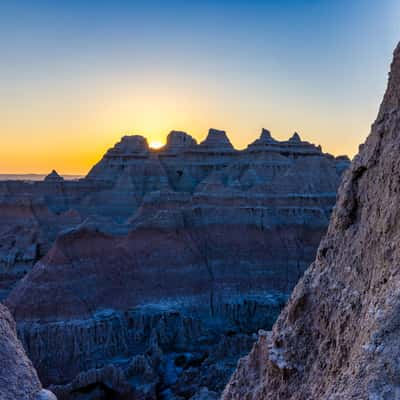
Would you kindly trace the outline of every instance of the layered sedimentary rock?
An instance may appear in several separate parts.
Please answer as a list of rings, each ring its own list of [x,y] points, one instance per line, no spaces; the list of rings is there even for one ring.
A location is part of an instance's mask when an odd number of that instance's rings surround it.
[[[201,148],[207,149],[209,151],[215,150],[219,152],[224,151],[230,151],[234,150],[232,144],[227,136],[225,131],[213,129],[210,129],[207,137],[204,141],[200,143]]]
[[[189,148],[196,146],[197,144],[196,140],[186,133],[181,131],[171,131],[167,138],[167,142],[163,149],[164,152],[169,152],[178,153],[183,151]]]
[[[27,357],[23,348],[17,337],[16,327],[13,318],[9,312],[4,306],[0,304],[0,358],[1,362],[0,375],[0,400],[56,400],[55,396],[50,392],[43,389],[36,372],[31,362]]]
[[[395,51],[387,90],[378,115],[368,138],[345,175],[339,191],[338,201],[326,236],[322,241],[315,261],[295,288],[290,300],[274,327],[271,335],[263,334],[249,355],[240,361],[238,367],[224,393],[223,400],[242,399],[254,400],[269,399],[400,399],[399,371],[400,303],[400,290],[399,267],[400,262],[399,239],[400,164],[398,155],[400,151],[400,44]]]
[[[77,210],[69,208],[69,202],[64,191],[64,182],[50,180],[43,182],[35,182],[29,183],[8,181],[0,183],[0,300],[4,298],[15,284],[19,280],[30,270],[34,263],[46,254],[60,231],[75,226],[83,220]]]
[[[270,207],[276,213],[279,201],[284,205],[280,213],[290,212],[287,205],[303,208],[316,205],[315,210],[327,215],[333,204],[339,176],[349,163],[346,157],[335,158],[321,152],[320,148],[303,141],[279,142],[273,139],[268,131],[264,130],[259,138],[244,151],[234,150],[225,132],[211,129],[207,137],[199,146],[189,134],[173,130],[168,137],[166,146],[159,151],[150,151],[145,138],[138,136],[127,136],[106,153],[102,160],[91,170],[85,179],[66,181],[54,171],[41,182],[0,181],[0,299],[5,298],[17,281],[40,259],[45,255],[60,232],[90,221],[102,219],[102,226],[115,233],[125,233],[130,229],[125,224],[146,202],[146,196],[156,192],[162,193],[160,202],[165,197],[165,193],[182,193],[187,204],[194,198],[200,203],[219,198],[220,203],[224,198],[249,207]],[[295,174],[298,188],[290,178],[290,174]],[[248,214],[249,208],[240,212]]]
[[[239,357],[250,349],[259,328],[270,329],[293,286],[314,257],[319,241],[327,226],[340,178],[348,160],[322,153],[320,148],[302,140],[296,135],[288,141],[279,142],[263,131],[260,138],[243,151],[235,151],[224,131],[210,130],[207,139],[198,145],[188,134],[172,131],[164,148],[157,151],[149,149],[146,140],[140,136],[125,137],[96,164],[86,178],[76,182],[43,182],[21,188],[10,181],[0,188],[9,198],[18,199],[22,193],[33,200],[42,189],[46,191],[41,199],[43,212],[33,214],[39,228],[51,226],[55,235],[43,238],[46,245],[54,244],[26,277],[14,289],[7,302],[17,320],[21,339],[44,384],[49,385],[61,399],[77,399],[86,395],[98,398],[195,399],[219,396]]]

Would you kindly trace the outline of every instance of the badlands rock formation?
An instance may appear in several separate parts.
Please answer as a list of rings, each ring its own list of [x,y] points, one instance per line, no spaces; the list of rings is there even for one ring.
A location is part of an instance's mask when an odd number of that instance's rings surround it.
[[[262,225],[261,209],[268,207],[276,214],[281,201],[280,218],[286,219],[284,213],[294,212],[296,207],[301,214],[320,213],[315,219],[317,225],[325,225],[334,200],[339,177],[350,161],[345,157],[334,158],[321,152],[320,148],[300,141],[297,134],[287,142],[279,142],[273,139],[268,131],[263,130],[261,136],[244,151],[235,151],[224,131],[210,130],[208,137],[200,145],[187,133],[175,131],[170,133],[166,146],[158,152],[150,150],[145,139],[139,136],[124,137],[115,147],[109,150],[103,158],[89,173],[85,180],[65,181],[54,170],[41,182],[0,181],[0,299],[5,298],[16,282],[30,270],[33,265],[47,253],[59,233],[83,223],[100,223],[113,233],[125,233],[130,230],[125,223],[149,200],[145,198],[161,192],[160,199],[169,198],[171,194],[180,197],[187,205],[194,197],[200,203],[214,199],[232,196],[248,208],[240,211],[248,215],[253,205],[253,213],[258,213],[258,226]]]
[[[6,301],[18,322],[19,335],[43,382],[62,399],[97,398],[180,399],[218,397],[234,368],[239,356],[249,351],[259,328],[270,329],[292,288],[314,257],[320,239],[326,229],[342,172],[348,165],[347,158],[323,154],[320,148],[301,140],[297,133],[289,141],[279,142],[264,130],[261,137],[242,151],[234,150],[225,132],[211,129],[206,139],[199,144],[184,132],[171,132],[165,147],[159,151],[150,150],[144,137],[128,136],[107,152],[83,180],[72,182],[59,180],[55,173],[43,182],[28,184],[8,182],[0,186],[3,210],[10,207],[0,225],[10,239],[3,254],[15,254],[3,271],[26,270],[30,262],[39,261],[12,292]],[[30,246],[35,249],[32,257],[25,256]],[[20,236],[26,241],[16,242]]]
[[[4,306],[0,304],[0,359],[1,363],[0,374],[0,400],[56,400],[55,396],[50,392],[43,389],[36,372],[31,362],[27,357],[22,346],[17,337],[15,322],[9,312]]]
[[[263,333],[249,355],[241,360],[223,395],[223,400],[300,399],[330,400],[337,399],[400,399],[399,345],[400,331],[400,255],[399,246],[400,234],[399,213],[400,189],[400,43],[395,52],[387,90],[376,121],[373,125],[371,133],[347,172],[341,185],[337,204],[326,236],[320,245],[316,259],[294,290],[290,300],[274,327],[271,335]]]

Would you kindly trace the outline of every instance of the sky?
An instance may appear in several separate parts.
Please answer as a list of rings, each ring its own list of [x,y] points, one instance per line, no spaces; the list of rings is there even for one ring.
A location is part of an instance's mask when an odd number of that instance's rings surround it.
[[[384,92],[393,50],[400,37],[400,2],[396,0],[201,0],[197,1],[109,0],[4,0],[0,5],[0,173],[46,173],[54,168],[62,174],[85,174],[120,137],[127,134],[143,134],[150,143],[163,142],[171,129],[187,131],[199,141],[204,139],[210,127],[226,130],[235,148],[242,149],[258,137],[262,128],[268,128],[276,139],[285,140],[296,130],[305,140],[321,145],[326,152],[353,156],[368,134]]]

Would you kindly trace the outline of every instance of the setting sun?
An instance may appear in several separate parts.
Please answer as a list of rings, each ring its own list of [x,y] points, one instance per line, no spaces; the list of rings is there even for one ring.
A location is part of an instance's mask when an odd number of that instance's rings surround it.
[[[153,149],[157,149],[161,148],[164,144],[161,141],[155,140],[151,141],[150,140],[149,147]]]

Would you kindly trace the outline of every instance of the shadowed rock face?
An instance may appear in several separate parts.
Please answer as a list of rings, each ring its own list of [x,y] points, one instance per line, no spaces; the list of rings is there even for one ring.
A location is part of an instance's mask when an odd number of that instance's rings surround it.
[[[163,150],[166,152],[171,152],[176,153],[184,151],[186,149],[196,146],[197,142],[191,136],[184,132],[178,131],[171,131],[167,138],[167,142]]]
[[[199,146],[185,133],[172,131],[164,149],[151,151],[142,137],[126,137],[106,154],[85,179],[74,182],[54,182],[52,186],[45,182],[30,186],[29,200],[44,191],[41,210],[31,217],[46,234],[50,225],[57,239],[49,236],[46,243],[56,242],[8,297],[7,302],[18,323],[19,335],[44,384],[50,386],[60,399],[107,398],[174,399],[215,397],[221,392],[240,356],[249,351],[259,328],[270,329],[293,286],[314,257],[320,239],[326,229],[341,175],[347,161],[322,153],[320,148],[303,141],[277,141],[263,132],[262,137],[243,151],[234,151],[224,131],[210,130],[207,139]],[[28,187],[8,182],[2,188],[8,198],[19,199]],[[74,222],[64,216],[72,214],[79,220]]]
[[[233,147],[228,138],[225,131],[213,129],[210,129],[207,137],[204,141],[200,143],[200,146],[204,148],[208,148],[210,150],[215,149],[219,151],[224,150],[233,150]]]
[[[15,323],[10,313],[4,306],[0,304],[0,358],[1,362],[0,375],[0,396],[1,400],[56,400],[53,394],[43,389],[36,372],[32,364],[26,355],[22,346],[17,337]]]
[[[338,201],[332,216],[327,235],[322,241],[315,261],[307,271],[294,290],[290,300],[273,328],[272,335],[263,334],[249,355],[241,360],[223,395],[223,400],[242,399],[254,400],[269,399],[400,399],[399,371],[400,303],[400,289],[399,268],[400,262],[399,239],[400,163],[399,159],[400,145],[400,44],[395,51],[387,90],[377,118],[368,138],[345,175],[339,191]]]

